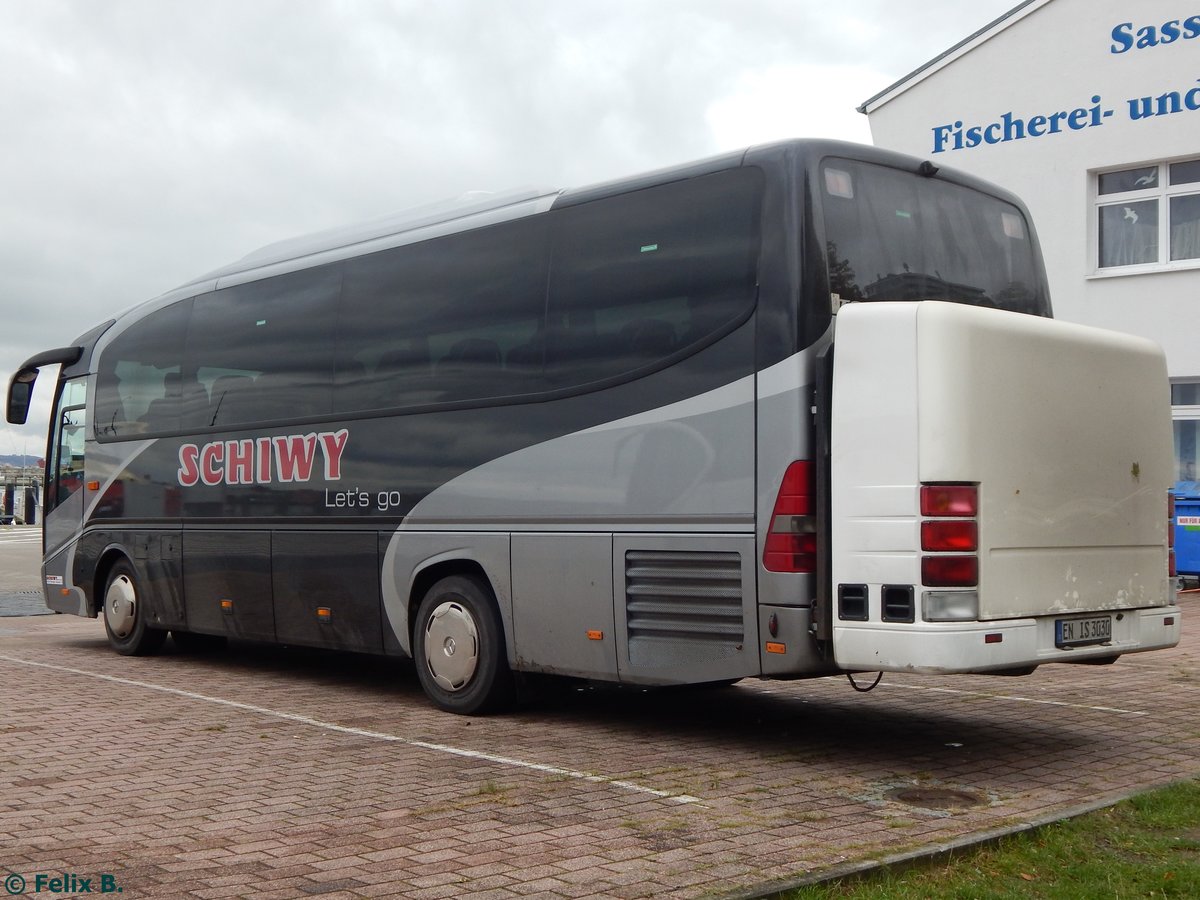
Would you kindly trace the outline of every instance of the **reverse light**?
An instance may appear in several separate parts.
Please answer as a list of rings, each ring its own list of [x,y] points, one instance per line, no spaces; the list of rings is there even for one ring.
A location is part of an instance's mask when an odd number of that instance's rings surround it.
[[[979,613],[978,591],[927,591],[922,594],[922,608],[924,620],[933,622],[948,621],[973,621],[978,619]]]
[[[784,474],[776,499],[765,543],[763,565],[769,572],[810,573],[816,570],[817,545],[813,512],[813,469],[810,461],[792,461]]]

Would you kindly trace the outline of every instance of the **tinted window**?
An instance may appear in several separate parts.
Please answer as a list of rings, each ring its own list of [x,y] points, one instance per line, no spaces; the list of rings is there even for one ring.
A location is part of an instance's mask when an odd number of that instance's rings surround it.
[[[941,299],[1045,315],[1047,305],[1033,242],[1019,208],[966,187],[881,166],[834,159],[822,166],[822,205],[826,235],[830,290],[845,300],[902,300]]]
[[[144,434],[178,429],[182,393],[181,360],[188,315],[193,301],[189,299],[154,312],[136,322],[116,337],[102,353],[98,366],[96,406],[96,432],[101,440],[126,437],[131,438]]]
[[[183,427],[217,426],[329,414],[331,407],[334,337],[337,298],[341,282],[341,266],[325,266],[227,288],[197,298],[187,335],[183,381]]]
[[[51,446],[52,458],[46,472],[47,482],[46,498],[48,511],[63,503],[83,486],[84,475],[86,378],[76,378],[63,383],[62,389],[56,404],[55,419],[52,423],[55,436]]]
[[[336,409],[367,409],[501,397],[537,390],[543,385],[542,363],[535,341],[543,326],[545,305],[545,259],[544,220],[540,217],[431,240],[369,255],[348,262],[340,321]]]
[[[578,384],[655,364],[688,347],[695,347],[743,316],[755,300],[761,172],[747,168],[696,178],[583,204],[551,214],[554,243],[547,340],[549,373],[556,384]]]

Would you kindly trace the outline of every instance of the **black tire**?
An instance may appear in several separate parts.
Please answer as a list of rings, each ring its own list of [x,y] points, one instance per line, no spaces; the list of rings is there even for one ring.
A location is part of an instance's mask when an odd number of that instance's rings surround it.
[[[102,614],[110,646],[119,654],[129,656],[154,654],[161,648],[167,636],[166,630],[148,627],[146,602],[138,585],[135,569],[127,560],[122,559],[113,566],[105,585]]]
[[[171,637],[177,649],[182,653],[198,655],[223,651],[227,648],[228,642],[226,636],[180,631],[171,631]]]
[[[513,676],[508,666],[503,629],[498,609],[490,589],[472,576],[452,576],[440,580],[427,592],[419,606],[413,630],[413,655],[421,686],[432,702],[444,711],[467,715],[499,711],[511,705],[515,695]]]

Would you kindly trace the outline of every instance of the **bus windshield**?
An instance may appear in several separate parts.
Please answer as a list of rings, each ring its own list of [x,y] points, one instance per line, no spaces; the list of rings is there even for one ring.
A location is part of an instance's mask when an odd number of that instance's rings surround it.
[[[843,159],[828,159],[821,167],[822,201],[831,292],[845,301],[937,299],[1049,316],[1048,304],[1034,247],[1023,213],[1015,206],[967,187],[882,166]]]

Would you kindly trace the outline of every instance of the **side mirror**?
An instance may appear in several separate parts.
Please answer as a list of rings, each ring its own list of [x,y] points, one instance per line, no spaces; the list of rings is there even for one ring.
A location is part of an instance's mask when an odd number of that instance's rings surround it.
[[[6,414],[7,423],[21,425],[26,423],[31,403],[33,389],[38,373],[37,369],[24,369],[15,374],[10,382],[9,387]]]

